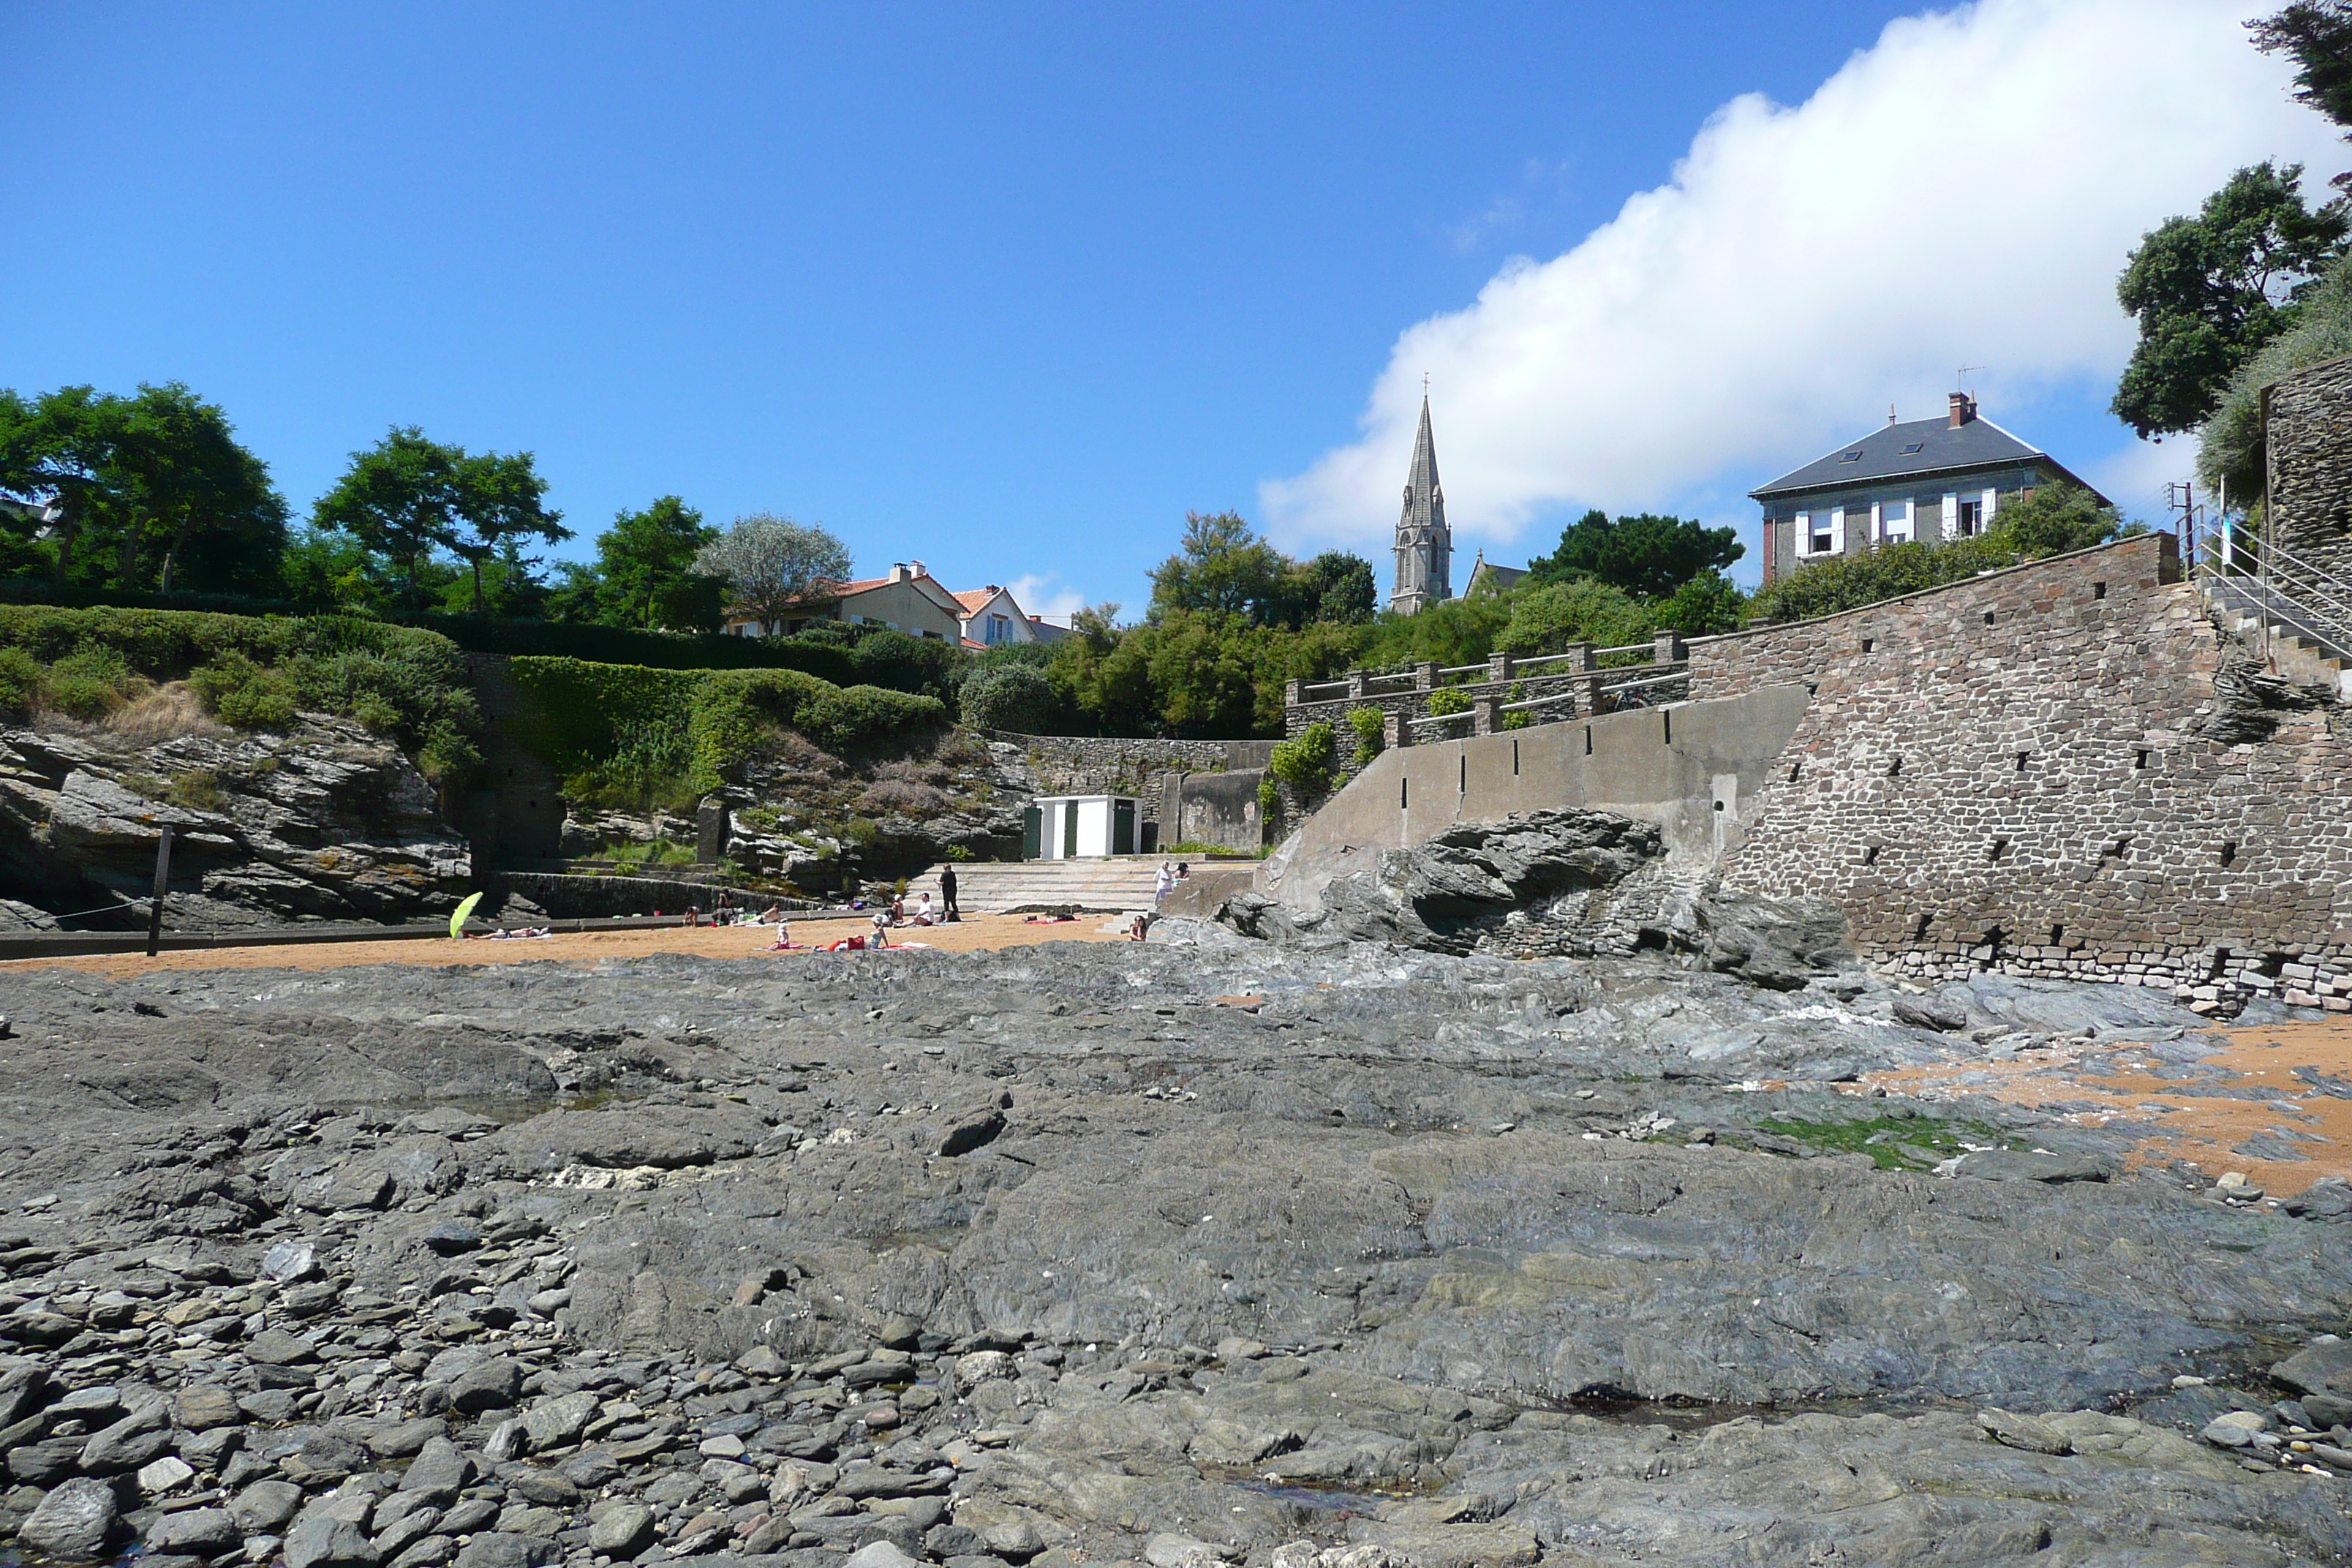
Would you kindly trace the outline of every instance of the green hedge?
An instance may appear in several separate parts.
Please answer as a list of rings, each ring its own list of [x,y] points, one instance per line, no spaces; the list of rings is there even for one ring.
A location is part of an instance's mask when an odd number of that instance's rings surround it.
[[[410,749],[436,783],[459,784],[480,759],[475,741],[482,724],[457,648],[433,632],[346,616],[246,616],[205,612],[0,605],[0,705],[19,712],[36,704],[85,719],[100,718],[134,695],[139,682],[187,679],[214,717],[242,728],[276,728],[304,708],[353,718]]]
[[[701,795],[727,781],[777,728],[793,729],[837,753],[900,741],[948,720],[946,706],[934,698],[867,686],[840,686],[793,669],[675,670],[554,658],[523,657],[511,660],[512,678],[531,700],[534,711],[517,738],[556,767],[580,793]]]

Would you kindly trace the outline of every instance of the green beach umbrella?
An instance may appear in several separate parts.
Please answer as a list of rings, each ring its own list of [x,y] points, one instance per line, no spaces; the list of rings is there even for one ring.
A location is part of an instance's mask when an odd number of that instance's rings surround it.
[[[461,937],[463,925],[481,900],[483,894],[478,891],[467,896],[457,908],[450,923],[450,936],[454,939]]]

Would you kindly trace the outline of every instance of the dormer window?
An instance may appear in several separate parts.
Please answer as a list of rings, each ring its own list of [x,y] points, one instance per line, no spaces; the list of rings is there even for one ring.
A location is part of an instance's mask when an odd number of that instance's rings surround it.
[[[1901,449],[1902,455],[1915,455],[1924,450],[1924,443],[1915,443],[1905,445]]]
[[[1853,462],[1858,461],[1863,458],[1864,454],[1860,449],[1847,451],[1843,454],[1840,460],[1843,462]]]

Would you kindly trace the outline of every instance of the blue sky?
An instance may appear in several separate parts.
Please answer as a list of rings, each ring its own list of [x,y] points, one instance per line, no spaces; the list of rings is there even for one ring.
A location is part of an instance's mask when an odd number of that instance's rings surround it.
[[[18,85],[3,185],[15,238],[0,254],[0,385],[182,380],[224,405],[299,509],[394,423],[478,448],[533,450],[583,549],[614,511],[675,491],[718,521],[760,508],[826,522],[868,570],[919,557],[953,586],[1034,579],[1037,598],[1142,600],[1188,510],[1239,509],[1296,547],[1378,544],[1392,522],[1405,452],[1388,458],[1399,388],[1438,362],[1440,451],[1465,542],[1519,560],[1570,510],[1668,504],[1744,521],[1740,491],[1948,379],[1946,335],[1925,331],[1764,440],[1623,474],[1579,447],[1571,402],[1511,362],[1547,331],[1505,297],[1538,265],[1587,255],[1632,196],[1669,185],[1717,111],[1746,93],[1799,105],[1854,69],[1899,7],[1812,4],[1384,7],[759,7],[13,5],[0,11],[0,52]],[[2014,398],[2040,416],[2027,434],[2086,468],[2109,462],[2122,437],[2103,414],[2114,331],[2063,363],[2021,368]],[[1631,387],[1658,430],[1683,420],[1672,389]],[[2149,0],[2212,35],[2226,8]],[[1479,357],[1480,314],[1508,308]],[[2207,167],[2172,176],[2192,200]]]

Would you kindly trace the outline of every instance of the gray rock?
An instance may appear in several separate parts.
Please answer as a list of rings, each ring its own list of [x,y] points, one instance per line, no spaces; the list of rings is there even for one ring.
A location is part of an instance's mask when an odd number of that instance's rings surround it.
[[[592,1552],[620,1558],[633,1554],[651,1538],[655,1519],[652,1510],[640,1504],[623,1504],[610,1508],[594,1519],[586,1542]]]
[[[249,1535],[274,1532],[292,1520],[301,1505],[303,1493],[299,1487],[285,1480],[265,1479],[253,1482],[236,1496],[228,1508],[239,1529]]]
[[[215,1508],[185,1509],[163,1514],[146,1531],[145,1544],[151,1554],[188,1553],[209,1557],[238,1545],[244,1533],[228,1510]]]
[[[540,1568],[554,1560],[559,1553],[552,1541],[513,1532],[489,1531],[477,1534],[458,1551],[456,1559],[457,1568]]]
[[[540,1402],[525,1413],[522,1418],[534,1448],[543,1449],[564,1446],[573,1442],[599,1406],[599,1396],[589,1391],[577,1391]]]
[[[437,1505],[446,1506],[472,1480],[476,1473],[475,1462],[446,1437],[428,1438],[403,1475],[398,1490],[421,1494]]]
[[[233,1391],[215,1384],[194,1384],[179,1390],[173,1397],[171,1405],[172,1419],[184,1429],[194,1433],[240,1423],[241,1415]]]
[[[66,1480],[47,1492],[16,1531],[20,1541],[47,1556],[64,1563],[88,1562],[99,1557],[118,1520],[117,1503],[111,1488],[100,1480],[84,1478]]]
[[[265,1276],[282,1284],[293,1284],[318,1277],[324,1272],[318,1260],[315,1247],[307,1241],[289,1238],[276,1243],[264,1254],[260,1268]]]
[[[509,1357],[496,1357],[485,1360],[459,1375],[449,1385],[449,1405],[454,1409],[471,1414],[488,1409],[511,1406],[520,1394],[524,1373],[520,1363]]]
[[[889,1541],[876,1541],[850,1554],[843,1568],[920,1568],[919,1563]]]
[[[2336,1342],[2312,1345],[2275,1364],[2270,1369],[2272,1377],[2305,1396],[2316,1394],[2352,1398],[2352,1340],[2340,1340]]]
[[[366,1531],[373,1513],[373,1498],[366,1491],[344,1489],[310,1502],[302,1510],[285,1537],[284,1552],[287,1568],[373,1568],[380,1558]]]

